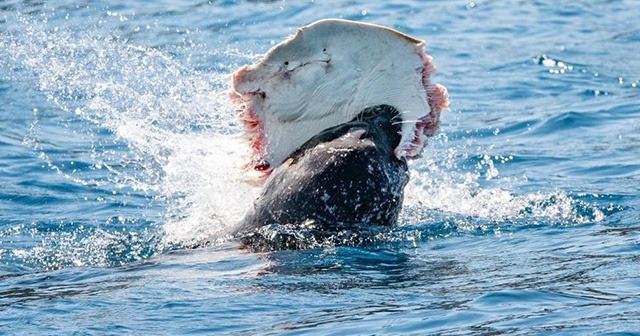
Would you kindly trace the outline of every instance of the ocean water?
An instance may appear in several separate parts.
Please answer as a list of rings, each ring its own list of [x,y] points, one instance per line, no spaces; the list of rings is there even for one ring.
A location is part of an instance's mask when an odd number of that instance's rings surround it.
[[[249,1],[28,1],[0,0],[0,335],[141,335],[216,334],[244,335],[523,334],[640,334],[640,24],[640,2],[631,0],[549,1]],[[383,24],[423,39],[438,69],[433,79],[449,88],[451,108],[443,113],[442,128],[421,159],[413,161],[400,225],[380,234],[375,243],[316,246],[304,250],[251,253],[221,234],[242,218],[258,191],[244,182],[239,169],[244,151],[238,136],[241,130],[226,96],[232,71],[249,63],[300,26],[328,16]]]

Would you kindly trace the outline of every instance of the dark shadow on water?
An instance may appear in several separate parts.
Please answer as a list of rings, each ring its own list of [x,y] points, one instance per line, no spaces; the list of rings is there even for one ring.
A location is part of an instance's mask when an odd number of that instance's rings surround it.
[[[291,314],[284,322],[272,325],[268,332],[279,333],[290,331],[301,331],[343,323],[357,323],[387,315],[425,313],[440,311],[462,309],[469,302],[468,298],[449,293],[446,283],[456,279],[468,277],[470,271],[465,264],[452,258],[426,255],[415,250],[404,243],[382,243],[365,247],[340,246],[331,248],[321,248],[302,250],[289,250],[267,253],[262,256],[268,263],[257,279],[251,281],[252,290],[261,293],[265,292],[312,298],[319,297],[308,304],[316,307],[310,311],[302,311]],[[411,292],[420,291],[422,296],[432,297],[430,300],[413,300]],[[398,294],[394,296],[387,296],[390,291]],[[342,303],[336,305],[336,300]]]
[[[439,283],[445,278],[460,276],[468,272],[465,266],[456,260],[412,254],[406,243],[380,244],[376,246],[362,247],[341,246],[332,248],[280,251],[264,254],[263,258],[268,261],[268,265],[260,274],[261,280],[256,282],[257,286],[267,290],[288,291],[313,291],[321,293],[332,293],[347,290],[365,288],[369,290],[394,288],[399,289],[426,286]],[[271,281],[275,274],[277,281]],[[292,281],[281,281],[288,278]]]

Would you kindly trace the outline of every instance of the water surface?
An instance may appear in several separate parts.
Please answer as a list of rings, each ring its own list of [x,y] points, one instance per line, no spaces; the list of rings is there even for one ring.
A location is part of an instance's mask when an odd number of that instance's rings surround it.
[[[40,3],[9,0],[0,2],[0,328],[2,334],[234,334],[582,334],[640,332],[640,61],[640,3],[633,1],[379,1],[185,1]],[[355,246],[327,246],[304,250],[250,253],[220,235],[240,219],[257,193],[243,181],[237,168],[241,163],[240,127],[226,98],[231,71],[252,61],[299,26],[328,16],[383,24],[423,39],[438,68],[434,80],[450,89],[451,110],[444,112],[442,129],[420,160],[414,160],[400,226],[386,232],[377,243]],[[196,250],[183,247],[205,242],[210,246]]]

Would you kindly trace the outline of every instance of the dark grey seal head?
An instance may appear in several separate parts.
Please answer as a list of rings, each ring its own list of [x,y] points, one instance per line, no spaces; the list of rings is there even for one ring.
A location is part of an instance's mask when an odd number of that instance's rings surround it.
[[[271,173],[254,205],[235,232],[249,248],[263,250],[306,247],[298,241],[280,237],[274,240],[274,228],[281,226],[290,230],[310,230],[318,234],[325,235],[337,232],[346,227],[352,229],[357,226],[387,226],[395,224],[402,206],[404,188],[409,180],[408,168],[405,160],[396,156],[393,151],[401,141],[401,125],[398,110],[386,104],[365,109],[351,121],[322,131],[298,148]],[[265,230],[269,231],[269,238],[262,234]]]

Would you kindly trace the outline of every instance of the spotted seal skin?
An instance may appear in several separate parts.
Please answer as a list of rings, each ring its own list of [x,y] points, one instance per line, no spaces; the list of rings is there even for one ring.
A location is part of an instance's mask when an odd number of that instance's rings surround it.
[[[394,156],[394,150],[401,140],[399,112],[391,106],[382,105],[365,109],[351,121],[322,131],[302,145],[278,166],[266,180],[260,195],[236,232],[243,235],[262,227],[275,224],[332,232],[350,224],[361,224],[387,226],[396,224],[402,205],[404,188],[409,180],[408,168],[405,159]]]

